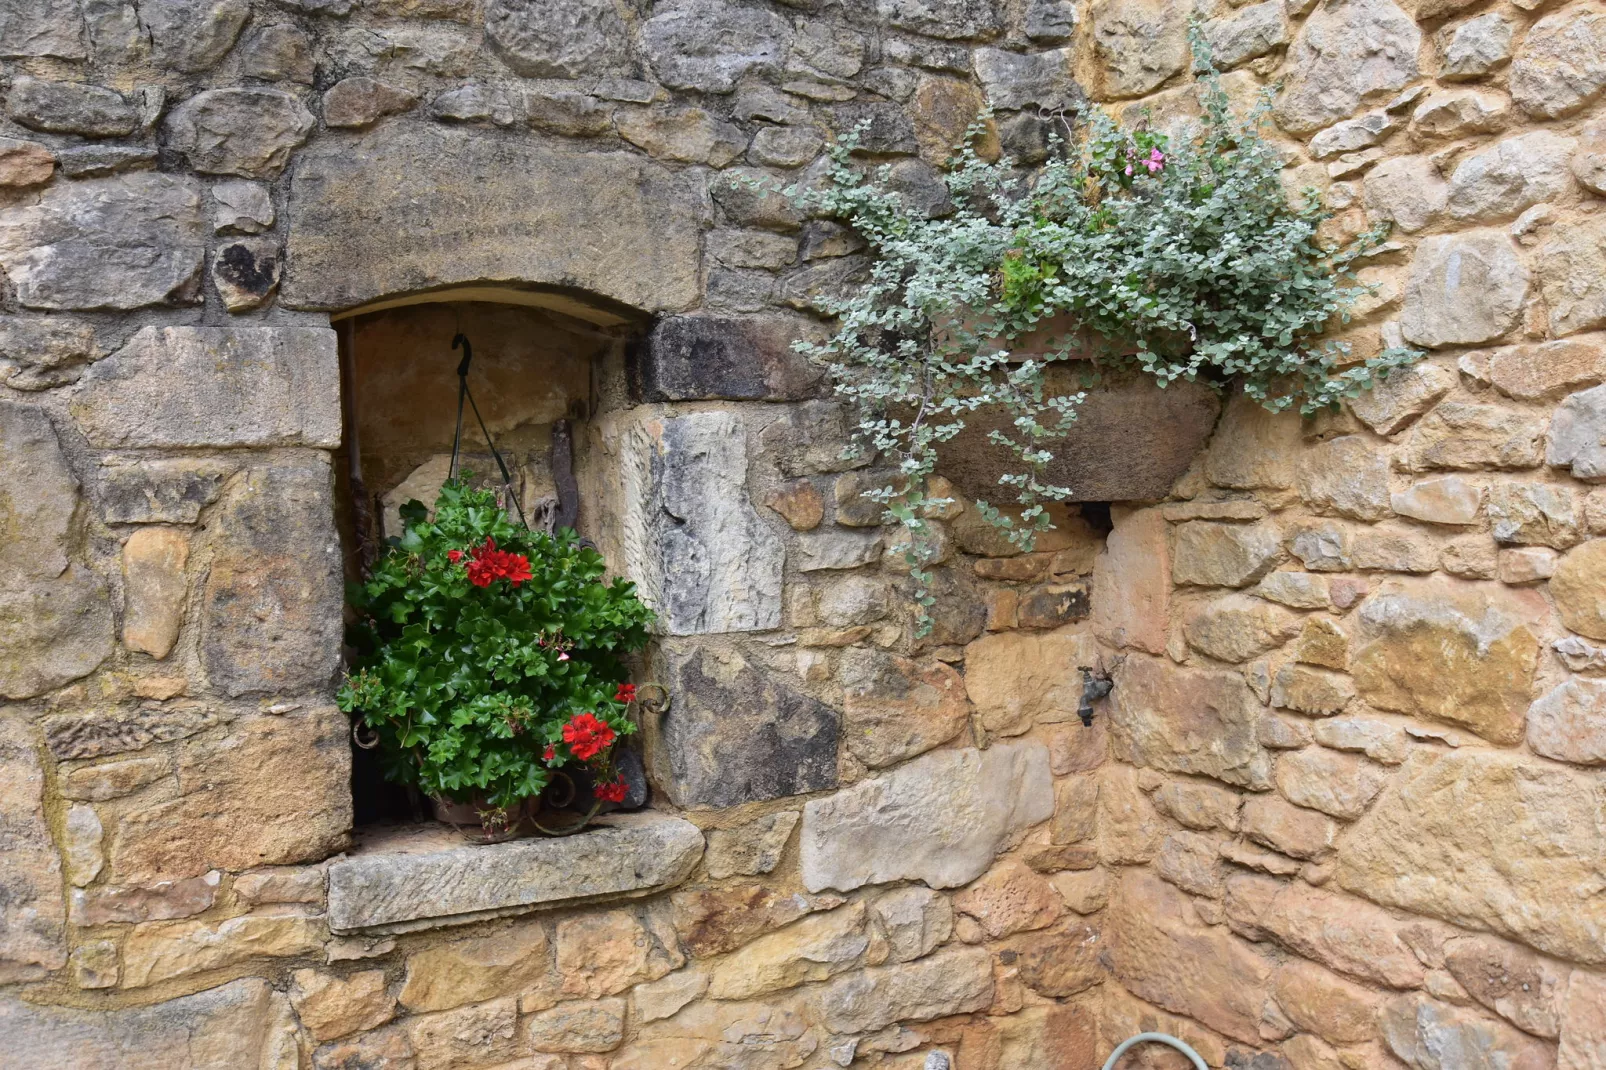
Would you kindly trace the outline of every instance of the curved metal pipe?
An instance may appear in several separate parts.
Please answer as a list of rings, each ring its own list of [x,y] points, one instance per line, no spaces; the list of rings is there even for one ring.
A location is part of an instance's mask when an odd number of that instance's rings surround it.
[[[1194,1049],[1176,1037],[1166,1034],[1154,1032],[1145,1032],[1132,1037],[1120,1044],[1112,1053],[1103,1066],[1103,1070],[1114,1070],[1117,1059],[1138,1044],[1150,1042],[1165,1044],[1181,1052],[1191,1060],[1196,1070],[1209,1070],[1207,1065]]]

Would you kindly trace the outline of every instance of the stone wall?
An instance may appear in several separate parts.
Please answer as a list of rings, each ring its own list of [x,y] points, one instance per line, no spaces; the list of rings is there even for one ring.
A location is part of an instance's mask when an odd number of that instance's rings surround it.
[[[823,1067],[1083,1068],[1144,1027],[1185,1035],[1214,1067],[1606,1067],[1606,846],[1599,767],[1606,762],[1606,499],[1606,216],[1606,12],[1597,3],[1347,0],[1196,6],[1237,99],[1273,83],[1291,187],[1323,186],[1340,209],[1335,236],[1389,218],[1395,239],[1364,271],[1379,291],[1341,331],[1362,355],[1402,338],[1431,359],[1340,413],[1305,422],[1229,400],[1205,452],[1185,444],[1216,417],[1213,398],[1175,395],[1157,433],[1151,401],[1116,395],[1066,450],[1084,499],[1132,503],[1061,514],[1062,528],[1033,555],[1014,555],[962,500],[943,514],[935,635],[913,640],[893,536],[857,494],[885,474],[841,459],[842,416],[787,344],[820,329],[815,303],[864,268],[854,237],[746,181],[809,179],[826,138],[867,122],[865,149],[917,203],[944,210],[934,167],[984,103],[1001,147],[1028,164],[1042,157],[1054,110],[1086,97],[1166,125],[1187,114],[1185,4],[1142,0],[488,0],[0,0],[0,697],[0,1016],[16,1066],[618,1069]],[[509,894],[456,910],[450,861],[400,886],[453,924],[378,925],[369,886],[422,864],[352,840],[346,723],[330,702],[339,662],[341,560],[330,459],[342,440],[334,312],[436,288],[518,288],[648,330],[605,358],[579,471],[599,542],[659,608],[663,633],[646,666],[677,698],[646,736],[659,816],[701,828],[667,835],[637,884],[576,869],[577,903],[487,862],[471,887]],[[1089,730],[1076,719],[1082,668],[1105,665],[1117,682]],[[950,475],[972,495],[977,474],[958,457]]]

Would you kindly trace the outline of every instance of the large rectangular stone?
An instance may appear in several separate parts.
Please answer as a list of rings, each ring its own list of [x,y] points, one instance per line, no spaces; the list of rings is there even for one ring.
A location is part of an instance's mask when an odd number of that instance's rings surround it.
[[[143,447],[338,446],[341,440],[340,386],[335,332],[331,329],[298,327],[144,327],[119,351],[94,365],[76,387],[70,410],[92,446],[104,448]]]
[[[60,862],[47,825],[43,807],[44,778],[29,731],[20,721],[0,718],[0,873],[0,983],[41,980],[48,971],[62,968],[66,959]]]
[[[642,894],[676,885],[686,878],[701,858],[704,844],[700,831],[688,822],[657,813],[611,814],[584,833],[564,838],[516,840],[492,845],[465,845],[454,832],[423,830],[394,839],[381,837],[329,866],[329,925],[336,932],[357,930],[408,931],[608,897]]]
[[[1134,764],[1171,772],[1209,776],[1229,784],[1259,790],[1271,787],[1271,760],[1256,736],[1263,709],[1238,673],[1178,667],[1163,659],[1131,656],[1118,671],[1109,707],[1112,744],[1117,755]]]
[[[298,1063],[296,1029],[287,999],[262,980],[252,977],[151,1006],[121,1009],[84,1009],[33,1005],[13,998],[0,999],[0,1034],[6,1037],[4,1065],[19,1068],[70,1068],[74,1070],[271,1070]]]
[[[701,223],[706,211],[699,175],[671,171],[640,156],[616,152],[568,152],[537,141],[511,139],[469,128],[388,122],[353,143],[343,141],[302,153],[292,174],[288,210],[288,270],[280,302],[294,308],[342,309],[392,295],[454,284],[505,281],[584,289],[639,310],[656,312],[687,307],[699,296]]]
[[[822,372],[791,347],[794,340],[819,341],[819,332],[812,322],[800,317],[775,315],[742,317],[712,316],[683,316],[661,319],[645,342],[631,350],[627,364],[633,394],[641,401],[726,400],[786,401],[813,398],[821,393]]]
[[[801,841],[803,880],[810,892],[831,888],[846,892],[868,884],[917,879],[934,888],[960,887],[984,873],[1011,834],[1050,818],[1055,805],[1048,749],[1040,743],[1022,741],[994,746],[986,750],[966,749],[929,753],[892,771],[805,806]]]
[[[836,787],[841,715],[833,708],[804,693],[786,686],[777,674],[764,671],[736,653],[665,645],[666,678],[675,703],[662,719],[652,755],[657,778],[676,805],[688,808],[722,807],[825,790]]]

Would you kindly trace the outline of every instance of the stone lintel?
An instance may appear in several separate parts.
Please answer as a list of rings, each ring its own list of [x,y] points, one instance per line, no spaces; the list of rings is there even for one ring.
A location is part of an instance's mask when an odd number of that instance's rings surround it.
[[[329,865],[329,925],[334,932],[401,932],[466,923],[497,916],[609,898],[642,895],[676,885],[688,876],[704,852],[703,834],[690,822],[654,812],[610,815],[585,832],[570,837],[521,839],[497,844],[467,844],[452,830],[395,830],[372,836],[352,854]]]

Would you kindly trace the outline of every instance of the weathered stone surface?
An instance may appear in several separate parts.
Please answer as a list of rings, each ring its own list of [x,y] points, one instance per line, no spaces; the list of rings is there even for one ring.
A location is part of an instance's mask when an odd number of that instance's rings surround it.
[[[489,1066],[513,1060],[527,1050],[518,1028],[518,1005],[514,998],[506,998],[453,1010],[411,1018],[406,1023],[419,1070],[446,1070],[461,1066]]]
[[[0,383],[21,391],[38,391],[71,384],[80,378],[87,364],[101,356],[92,328],[84,324],[62,323],[52,318],[14,317],[0,325]]]
[[[1185,11],[1177,6],[1160,2],[1120,3],[1110,0],[1097,0],[1089,10],[1088,32],[1092,39],[1092,55],[1090,59],[1090,87],[1096,99],[1122,99],[1148,94],[1181,70],[1187,58]]]
[[[200,196],[192,179],[156,174],[132,174],[47,187],[31,201],[0,213],[0,264],[16,289],[17,299],[26,307],[48,309],[135,308],[167,302],[194,299],[205,239]]]
[[[1122,877],[1105,933],[1108,955],[1115,978],[1127,989],[1152,1003],[1195,1019],[1224,1034],[1249,1042],[1258,1042],[1257,1024],[1271,973],[1271,963],[1223,929],[1203,926],[1189,898],[1146,872],[1132,870]]]
[[[1414,21],[1390,0],[1362,0],[1316,10],[1306,22],[1289,51],[1288,68],[1292,74],[1279,97],[1274,114],[1279,125],[1290,132],[1303,135],[1355,114],[1367,100],[1389,95],[1407,85],[1417,74],[1421,35]]]
[[[1527,482],[1495,483],[1490,489],[1488,508],[1492,535],[1501,544],[1543,545],[1563,550],[1577,543],[1581,537],[1582,516],[1578,501],[1570,488],[1547,483]]]
[[[124,939],[122,988],[140,988],[173,978],[215,970],[256,957],[287,957],[307,954],[319,949],[329,934],[321,918],[276,909],[234,917],[221,922],[195,921],[151,922],[135,926]]]
[[[65,860],[65,873],[70,884],[79,887],[89,884],[103,870],[105,859],[102,845],[104,829],[94,808],[88,805],[76,804],[68,808],[63,825],[62,849]]]
[[[212,908],[222,874],[215,870],[201,876],[146,885],[101,886],[88,891],[75,890],[71,893],[70,914],[72,921],[79,925],[96,925],[180,919],[193,916]]]
[[[1082,97],[1072,77],[1073,50],[1068,48],[1027,54],[996,48],[980,48],[973,54],[976,73],[985,91],[987,100],[995,110],[1016,110],[1032,105],[1053,110],[1074,106]],[[952,149],[958,139],[951,139],[947,148]]]
[[[1188,828],[1199,830],[1223,829],[1236,831],[1241,798],[1237,793],[1203,782],[1183,780],[1169,780],[1152,795],[1154,804],[1160,811]]]
[[[1054,803],[1047,749],[1038,743],[999,744],[985,751],[961,750],[929,754],[886,774],[805,806],[802,836],[803,881],[810,890],[849,890],[868,884],[915,878],[940,889],[965,885],[986,870],[1008,835],[1049,818]]]
[[[329,919],[331,928],[341,931],[451,918],[459,920],[570,899],[625,894],[676,885],[690,873],[704,850],[701,833],[688,822],[655,814],[609,815],[584,835],[564,839],[520,840],[488,847],[463,846],[460,840],[443,840],[425,849],[407,853],[376,850],[354,854],[329,866]]]
[[[777,866],[786,845],[801,816],[798,811],[785,811],[728,829],[713,830],[708,833],[708,847],[705,861],[709,876],[716,880],[738,875],[752,876],[770,872]]]
[[[1395,369],[1381,382],[1348,402],[1350,409],[1364,423],[1380,435],[1392,435],[1431,408],[1456,384],[1455,372],[1429,362],[1419,362],[1402,369]]]
[[[388,993],[384,970],[361,971],[342,978],[313,968],[294,972],[290,998],[300,1021],[316,1041],[321,1042],[383,1025],[394,1017],[396,999]]]
[[[1376,994],[1315,964],[1294,960],[1279,968],[1272,979],[1272,992],[1279,1006],[1298,1029],[1316,1034],[1334,1044],[1362,1043],[1376,1035],[1375,1017],[1381,1000]]]
[[[1275,707],[1317,716],[1330,716],[1341,712],[1355,696],[1355,688],[1347,677],[1297,664],[1286,664],[1278,670],[1272,681],[1270,703]]]
[[[1568,396],[1556,410],[1551,422],[1545,460],[1551,465],[1570,468],[1576,478],[1589,482],[1606,481],[1606,447],[1602,446],[1602,432],[1606,430],[1606,387],[1596,387]]]
[[[1606,539],[1587,542],[1564,555],[1549,583],[1549,589],[1563,623],[1571,630],[1596,639],[1606,639],[1606,602],[1601,595],[1606,586]]]
[[[114,636],[109,593],[103,578],[75,563],[57,576],[47,578],[13,574],[0,579],[0,693],[9,698],[26,698],[39,695],[91,673],[111,654]]]
[[[269,24],[260,27],[250,35],[242,49],[241,70],[247,77],[270,81],[288,81],[309,86],[313,81],[315,71],[311,38],[299,28],[288,24]]]
[[[340,80],[328,89],[323,96],[323,111],[325,123],[332,128],[361,128],[372,124],[387,115],[403,112],[411,108],[418,100],[416,94],[400,87],[365,76],[360,75]]]
[[[1317,134],[1310,142],[1311,155],[1318,159],[1324,159],[1346,153],[1357,152],[1377,144],[1396,128],[1397,120],[1386,111],[1374,111],[1335,124]]]
[[[871,768],[878,768],[924,753],[957,735],[967,724],[971,711],[966,695],[966,681],[951,667],[938,662],[925,665],[881,651],[853,649],[844,655],[839,671],[843,687],[843,735],[849,751]]]
[[[1238,673],[1182,668],[1155,659],[1132,656],[1118,671],[1110,711],[1113,746],[1117,755],[1136,764],[1166,771],[1201,775],[1259,790],[1270,786],[1270,758],[1257,742],[1255,728],[1261,708]]]
[[[1606,979],[1601,974],[1574,970],[1569,981],[1562,1030],[1558,1066],[1562,1070],[1597,1070],[1602,1064],[1602,1053],[1606,1051]]]
[[[640,982],[655,980],[685,964],[664,919],[631,909],[598,911],[567,917],[556,926],[556,969],[563,995],[594,999],[619,993]]]
[[[248,178],[273,178],[283,171],[295,149],[304,142],[316,123],[313,117],[296,98],[279,90],[263,88],[231,88],[204,91],[181,104],[168,115],[166,128],[170,146],[187,157],[192,168],[203,173],[237,175]]]
[[[1606,89],[1606,12],[1590,4],[1576,4],[1543,17],[1530,28],[1510,67],[1510,86],[1513,99],[1522,110],[1532,117],[1546,119],[1558,118],[1581,110]]]
[[[1190,893],[1220,900],[1224,891],[1218,843],[1215,837],[1193,832],[1173,832],[1166,837],[1155,860],[1155,872],[1163,879]]]
[[[334,331],[328,329],[292,327],[143,327],[120,351],[96,364],[82,380],[73,397],[73,415],[91,443],[99,447],[308,445],[328,448],[339,444],[341,432]],[[172,390],[175,378],[190,384],[190,390]]]
[[[666,649],[668,684],[677,700],[660,725],[661,744],[651,750],[660,783],[677,805],[693,808],[720,807],[829,789],[837,784],[837,748],[841,727],[841,714],[762,670],[735,652],[689,647]]]
[[[1462,160],[1450,178],[1448,208],[1452,218],[1474,222],[1489,222],[1514,217],[1528,207],[1564,196],[1573,188],[1570,162],[1577,140],[1541,130],[1501,141]]]
[[[827,979],[859,965],[870,941],[865,929],[865,906],[856,903],[825,913],[810,915],[787,927],[751,942],[714,966],[708,992],[715,999],[744,999]]]
[[[983,948],[954,948],[911,963],[869,969],[838,978],[820,990],[813,1000],[823,1025],[834,1033],[869,1032],[898,1021],[921,1021],[979,1010],[991,1004],[994,987],[989,953]]]
[[[399,1025],[393,1025],[358,1034],[320,1046],[313,1052],[313,1066],[318,1070],[362,1070],[369,1067],[402,1066],[415,1066],[413,1045],[406,1029]]]
[[[280,1070],[284,1055],[295,1058],[294,1025],[283,997],[261,979],[237,980],[218,987],[151,1006],[110,1010],[39,1006],[9,998],[0,1003],[0,1025],[8,1037],[8,1058],[17,1058],[19,1066],[66,1067],[88,1070]]]
[[[1511,58],[1515,24],[1506,16],[1491,12],[1442,28],[1436,36],[1436,44],[1441,58],[1440,77],[1446,80],[1475,79],[1488,74]]]
[[[845,901],[839,896],[784,895],[760,885],[749,884],[717,889],[696,889],[674,893],[670,899],[673,926],[686,952],[699,959],[734,950],[762,934],[786,925],[811,912],[833,909]]]
[[[1527,737],[1530,748],[1543,756],[1583,765],[1606,765],[1606,681],[1586,678],[1572,678],[1563,682],[1535,701],[1529,709],[1527,719]]]
[[[1174,535],[1172,578],[1175,583],[1208,586],[1242,587],[1257,580],[1276,564],[1282,553],[1280,532],[1272,525],[1221,524],[1198,521],[1178,526]]]
[[[1554,1065],[1554,1055],[1549,1046],[1504,1024],[1421,995],[1399,995],[1385,1004],[1378,1020],[1389,1049],[1414,1070],[1442,1070],[1479,1065],[1509,1067],[1513,1070],[1546,1070]]]
[[[35,3],[10,4],[0,11],[0,55],[9,58],[34,57],[54,57],[64,59],[84,59],[87,54],[83,41],[84,23],[79,3],[67,0],[41,0]]]
[[[624,66],[627,31],[614,6],[604,0],[569,0],[559,3],[535,2],[528,0],[495,0],[486,7],[485,21],[487,37],[514,71],[533,78],[569,78],[618,72]]]
[[[1336,839],[1337,827],[1334,822],[1315,812],[1291,805],[1276,796],[1261,795],[1246,799],[1241,818],[1241,830],[1249,839],[1294,858],[1319,859],[1329,853]]]
[[[1414,483],[1404,491],[1394,492],[1391,497],[1391,510],[1397,514],[1440,525],[1465,526],[1476,524],[1482,506],[1483,489],[1457,476],[1443,476]]]
[[[1133,648],[1158,655],[1166,649],[1171,575],[1171,564],[1165,519],[1159,510],[1145,508],[1118,519],[1094,565],[1092,629],[1099,638],[1119,648]]]
[[[1291,802],[1343,819],[1358,818],[1389,779],[1386,770],[1362,758],[1314,746],[1280,757],[1277,767],[1278,790]]]
[[[1368,521],[1379,520],[1389,512],[1388,463],[1387,456],[1373,446],[1361,435],[1346,435],[1326,441],[1309,450],[1301,457],[1298,476],[1298,485],[1304,501],[1315,510]]]
[[[1514,754],[1482,750],[1450,752],[1409,766],[1403,780],[1353,827],[1338,855],[1338,881],[1346,888],[1376,901],[1507,935],[1554,954],[1583,962],[1606,962],[1606,915],[1595,898],[1580,893],[1601,863],[1602,844],[1597,801],[1598,786],[1588,775],[1541,764]]]
[[[559,980],[554,972],[547,931],[538,923],[523,923],[487,935],[441,944],[415,953],[408,958],[405,982],[399,997],[401,1004],[413,1013],[444,1010],[514,992],[551,1003],[558,997]]]
[[[67,568],[73,530],[73,515],[79,486],[70,469],[49,416],[43,408],[6,401],[0,403],[0,453],[7,475],[0,497],[0,567],[5,569],[11,582],[24,577],[54,579]]]
[[[1253,593],[1259,597],[1293,609],[1326,609],[1332,604],[1328,578],[1314,573],[1285,570],[1270,573],[1254,588]]]
[[[1403,460],[1405,469],[1412,471],[1441,469],[1468,470],[1483,468],[1518,469],[1536,467],[1542,459],[1544,424],[1527,413],[1497,406],[1447,400],[1438,406],[1413,429]]]
[[[201,652],[210,681],[232,697],[259,692],[298,694],[326,687],[338,666],[341,623],[340,549],[333,527],[331,476],[325,464],[252,470],[233,484],[219,507],[213,554],[203,598],[204,627]]]
[[[1079,667],[1093,667],[1098,653],[1085,634],[1062,631],[1040,636],[1010,631],[984,637],[966,647],[965,687],[987,731],[1012,736],[1028,730],[1034,723],[1067,720],[1078,707],[1081,694]]]
[[[189,552],[188,540],[184,533],[173,528],[147,527],[135,532],[124,545],[122,556],[125,597],[123,641],[128,649],[146,653],[159,660],[167,656],[175,645],[182,622],[187,585],[185,570]]]
[[[1551,239],[1539,250],[1539,266],[1541,288],[1549,308],[1550,329],[1554,335],[1565,335],[1584,330],[1606,327],[1606,282],[1601,278],[1606,270],[1606,223],[1596,220],[1572,226],[1553,228]],[[1602,13],[1603,26],[1606,26],[1606,13]]]
[[[1205,21],[1201,29],[1211,49],[1212,60],[1220,69],[1229,69],[1270,52],[1290,41],[1290,26],[1283,5],[1267,1],[1246,6],[1222,17]]]
[[[213,283],[228,310],[232,313],[248,311],[262,306],[271,299],[280,281],[282,260],[277,240],[270,238],[241,238],[221,244],[214,250],[211,267]]]
[[[61,865],[43,812],[44,776],[37,759],[33,739],[23,723],[0,718],[0,818],[6,830],[6,891],[0,899],[0,983],[40,980],[66,964]]]
[[[667,1021],[658,1022],[641,1031],[632,1043],[610,1056],[609,1070],[655,1070],[667,1066],[719,1065],[787,1070],[801,1066],[820,1045],[819,1034],[793,1005],[762,1001],[743,1003],[699,1001]]]
[[[676,0],[658,7],[642,27],[642,40],[647,57],[660,81],[672,88],[697,90],[713,93],[729,93],[744,74],[775,72],[783,61],[791,39],[791,30],[781,17],[764,9],[740,7],[725,0]]]
[[[1488,230],[1424,239],[1416,249],[1400,323],[1406,340],[1431,348],[1459,344],[1477,344],[1498,338],[1516,325],[1529,290],[1529,274],[1509,237],[1502,231]]]
[[[771,492],[764,500],[765,505],[782,516],[794,530],[811,530],[819,526],[824,516],[824,499],[813,483],[806,480],[798,480],[784,485]]]
[[[266,184],[247,180],[232,180],[216,183],[211,190],[214,206],[214,229],[218,232],[260,233],[273,225],[276,215],[270,192]]]
[[[119,823],[110,852],[112,873],[119,882],[138,882],[193,876],[214,867],[230,870],[319,859],[343,847],[351,818],[348,784],[349,766],[345,717],[330,706],[282,715],[250,718],[222,740],[187,743],[180,752],[177,775],[181,798],[127,815]]]
[[[646,108],[624,109],[616,113],[615,120],[621,137],[646,151],[655,158],[722,167],[736,159],[747,148],[747,137],[738,127],[717,119],[702,109],[688,108]]]
[[[1276,647],[1296,635],[1299,629],[1299,619],[1284,608],[1244,594],[1230,594],[1204,604],[1191,613],[1184,622],[1183,632],[1190,647],[1212,658],[1231,663],[1246,661]]]
[[[1003,28],[1002,15],[997,0],[876,0],[875,15],[895,27],[940,38],[955,39],[977,38],[987,39],[998,35]]]
[[[460,282],[503,281],[576,286],[650,312],[678,309],[695,300],[700,267],[698,226],[704,208],[690,176],[677,175],[639,157],[620,153],[573,153],[536,143],[510,142],[467,127],[427,127],[392,122],[380,126],[353,145],[315,149],[303,154],[291,178],[287,279],[281,301],[294,307],[345,308],[391,294]],[[552,227],[549,212],[564,204],[563,227]],[[366,221],[382,212],[388,227],[375,229]],[[447,217],[434,210],[443,202],[459,206]]]
[[[61,770],[58,774],[57,788],[64,798],[82,801],[103,801],[124,796],[168,774],[170,765],[163,757],[138,758]]]
[[[1011,859],[996,867],[956,895],[953,904],[956,910],[977,922],[989,937],[995,939],[1019,932],[1040,929],[1052,924],[1065,912],[1064,902],[1049,881],[1018,861]]]
[[[1478,90],[1456,89],[1432,94],[1412,112],[1411,130],[1424,139],[1452,139],[1478,134],[1495,133],[1505,129],[1511,121],[1511,109],[1506,96]]]
[[[0,187],[19,188],[41,184],[50,181],[56,166],[56,156],[44,146],[36,142],[6,137],[0,139]]]
[[[1562,965],[1518,945],[1487,935],[1476,935],[1449,941],[1445,946],[1445,966],[1466,991],[1477,1001],[1526,1031],[1541,1037],[1556,1038],[1561,1031],[1564,997],[1568,983],[1568,969]]]
[[[1295,483],[1295,462],[1300,446],[1300,421],[1294,413],[1272,413],[1239,392],[1228,401],[1205,457],[1204,474],[1215,485],[1235,489],[1286,489]]]
[[[875,562],[882,554],[884,540],[878,533],[870,532],[827,531],[804,536],[798,540],[799,558],[798,569],[804,572],[856,568]]]
[[[164,65],[188,72],[200,72],[217,64],[234,45],[250,14],[250,4],[245,0],[153,0],[140,4],[139,15],[150,35],[153,53]]]
[[[670,974],[655,981],[643,983],[631,991],[631,999],[638,1021],[647,1023],[671,1017],[689,1003],[702,997],[707,991],[709,980],[707,972],[701,969],[687,968]]]
[[[876,898],[871,905],[872,916],[887,942],[889,961],[896,963],[907,962],[927,955],[950,938],[953,927],[953,907],[947,898],[928,888],[916,885],[888,892]]]
[[[148,458],[143,455],[133,464],[128,457],[103,457],[98,475],[98,498],[105,520],[111,523],[195,523],[202,508],[216,500],[222,487],[224,468],[215,462]]]
[[[1103,946],[1102,932],[1092,924],[1073,919],[1004,942],[999,952],[999,961],[1014,967],[1021,981],[1038,994],[1054,998],[1064,998],[1086,990],[1101,981],[1105,975],[1098,958]]]
[[[1384,910],[1369,903],[1314,888],[1295,881],[1274,892],[1269,900],[1260,903],[1266,888],[1256,885],[1241,889],[1251,895],[1241,901],[1251,916],[1242,919],[1296,953],[1362,981],[1395,988],[1419,987],[1427,971],[1412,950],[1416,931],[1422,922],[1402,922]],[[1235,881],[1229,881],[1229,907],[1231,911]]]
[[[47,132],[77,134],[89,137],[113,137],[127,135],[135,129],[138,121],[137,113],[121,95],[112,90],[88,84],[48,81],[23,75],[15,79],[8,97],[8,106],[13,117],[24,126]]]
[[[536,1052],[605,1053],[616,1048],[623,1042],[625,1022],[625,1001],[621,999],[605,999],[592,1002],[577,1001],[564,1003],[529,1017],[524,1027],[531,1046]]]
[[[1606,346],[1600,336],[1592,335],[1537,344],[1508,347],[1484,353],[1469,354],[1461,360],[1463,367],[1507,396],[1522,401],[1545,400],[1554,402],[1572,391],[1595,385],[1606,379]]]
[[[1444,212],[1448,203],[1449,188],[1431,158],[1424,156],[1403,156],[1382,161],[1366,173],[1363,186],[1364,201],[1370,212],[1377,217],[1391,222],[1402,231],[1412,233],[1424,229]],[[1406,373],[1397,370],[1390,377],[1390,382]],[[1368,394],[1363,394],[1357,401],[1362,401]]]
[[[166,742],[191,736],[218,723],[218,717],[212,711],[192,706],[181,706],[173,709],[148,708],[137,711],[118,709],[52,715],[43,721],[47,747],[58,760],[93,758],[139,750],[155,742]]]
[[[1542,616],[1543,608],[1528,595],[1438,580],[1390,582],[1362,603],[1352,668],[1361,697],[1377,708],[1428,717],[1464,726],[1496,742],[1514,743],[1521,738],[1523,716],[1529,701],[1539,645],[1529,625]]]
[[[809,321],[793,316],[740,317],[708,316],[678,316],[659,320],[645,346],[634,348],[629,368],[633,392],[640,401],[734,400],[799,401],[818,395],[822,373],[791,348],[793,340],[815,338],[818,332]]]

